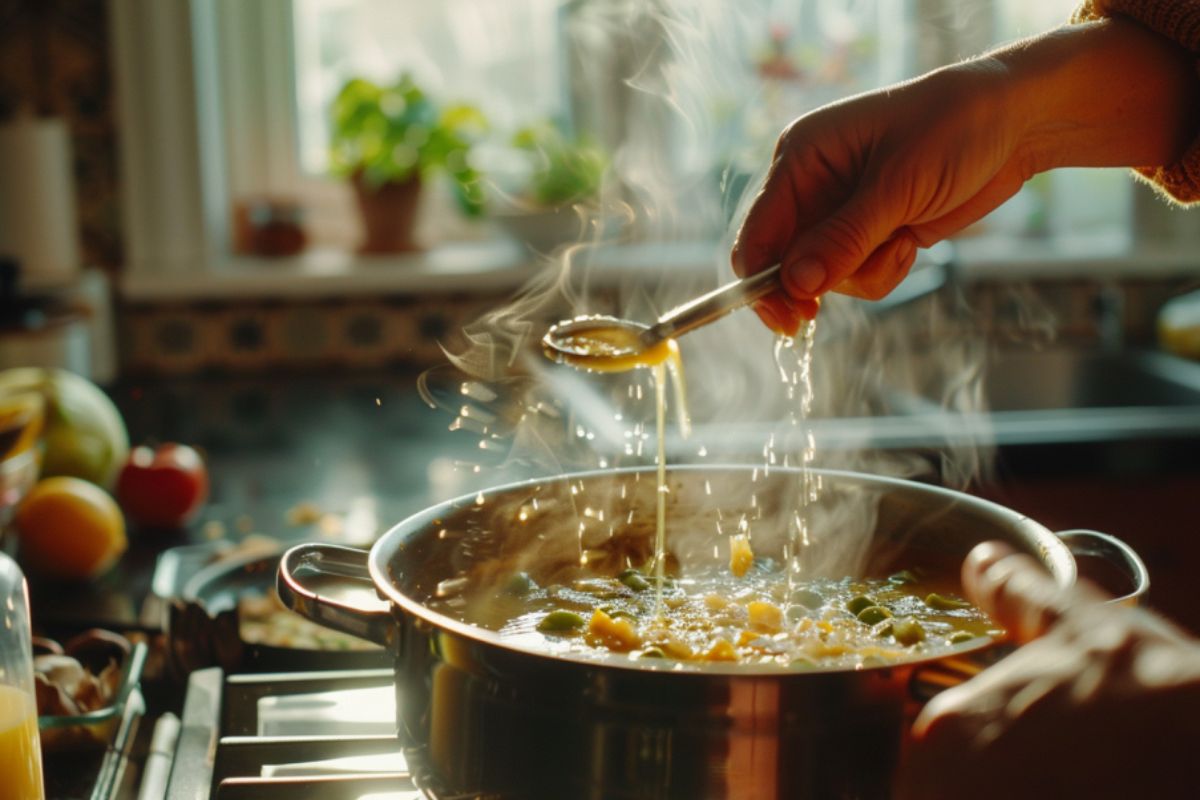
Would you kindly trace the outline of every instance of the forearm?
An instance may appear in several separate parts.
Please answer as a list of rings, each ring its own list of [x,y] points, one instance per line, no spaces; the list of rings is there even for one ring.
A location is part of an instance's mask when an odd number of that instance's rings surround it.
[[[1193,57],[1175,43],[1125,19],[1109,19],[1063,27],[1042,37],[1019,43],[984,57],[995,60],[1009,75],[1009,101],[1023,126],[1021,140],[1026,162],[1036,172],[1062,166],[1163,166],[1176,162],[1200,130],[1200,82]]]

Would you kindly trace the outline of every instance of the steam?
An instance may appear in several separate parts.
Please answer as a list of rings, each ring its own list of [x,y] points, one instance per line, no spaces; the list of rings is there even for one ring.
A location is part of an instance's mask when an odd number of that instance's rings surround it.
[[[575,5],[567,23],[576,125],[613,150],[613,176],[598,208],[579,209],[591,238],[549,255],[539,275],[511,302],[464,329],[464,346],[446,354],[452,368],[423,375],[420,390],[429,403],[454,415],[451,427],[480,439],[479,459],[461,468],[486,475],[547,475],[654,463],[654,393],[648,369],[616,375],[590,375],[548,362],[538,344],[549,323],[598,312],[647,322],[678,303],[733,277],[727,262],[731,236],[766,168],[770,142],[786,120],[762,113],[779,105],[741,63],[753,33],[749,15],[724,0],[623,1]],[[685,439],[673,430],[668,438],[669,463],[761,464],[763,477],[778,469],[811,466],[931,480],[962,489],[987,472],[992,458],[990,445],[956,435],[952,416],[983,411],[982,377],[986,351],[962,296],[944,292],[883,316],[867,304],[840,296],[827,297],[811,346],[811,397],[800,391],[806,344],[777,342],[752,314],[743,311],[681,339],[694,436]],[[798,555],[799,571],[811,574],[853,573],[861,567],[875,519],[874,502],[818,502],[822,486],[801,478],[772,500],[769,516],[750,491],[751,516],[721,517],[721,486],[703,494],[713,526],[683,533],[668,519],[668,540],[674,550],[680,536],[705,536],[704,553],[740,528],[767,538],[788,530],[811,553]],[[616,227],[626,242],[666,242],[719,234],[706,269],[614,271],[608,234]],[[921,415],[934,432],[922,452],[876,446],[881,426],[902,430]],[[611,509],[565,507],[593,546],[599,518],[608,534],[627,516],[616,498]],[[854,16],[826,14],[825,22],[844,36]],[[831,98],[814,93],[808,100],[815,106]],[[745,486],[728,489],[744,500]],[[708,166],[725,162],[717,175]]]

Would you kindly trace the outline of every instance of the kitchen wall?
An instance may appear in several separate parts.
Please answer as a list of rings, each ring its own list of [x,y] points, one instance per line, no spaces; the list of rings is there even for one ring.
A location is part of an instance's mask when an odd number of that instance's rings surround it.
[[[0,0],[0,121],[21,113],[58,116],[68,121],[72,138],[78,215],[84,264],[113,270],[121,263],[120,191],[116,150],[118,133],[110,66],[110,41],[106,0]]]

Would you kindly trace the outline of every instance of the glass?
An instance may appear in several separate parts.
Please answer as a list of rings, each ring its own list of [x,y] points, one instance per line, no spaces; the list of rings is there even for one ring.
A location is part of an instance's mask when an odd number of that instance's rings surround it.
[[[34,691],[32,651],[28,598],[24,577],[17,565],[7,556],[0,552],[0,777],[0,800],[42,800],[44,796],[36,698]]]

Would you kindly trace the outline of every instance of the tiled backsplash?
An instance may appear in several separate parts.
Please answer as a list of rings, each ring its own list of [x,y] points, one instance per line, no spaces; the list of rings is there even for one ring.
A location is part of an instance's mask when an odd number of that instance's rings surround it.
[[[452,344],[462,327],[504,301],[491,295],[447,294],[422,297],[402,297],[365,301],[359,299],[286,302],[275,301],[189,304],[133,304],[121,309],[119,329],[124,371],[128,373],[184,374],[212,370],[236,372],[281,368],[363,368],[399,365],[426,366],[445,360],[439,344]]]
[[[129,374],[186,374],[210,371],[247,372],[269,369],[350,369],[404,366],[423,368],[446,361],[440,345],[457,349],[463,327],[509,302],[508,294],[459,292],[363,299],[279,300],[208,302],[143,302],[123,305],[118,316],[123,371]],[[1194,287],[1187,279],[1106,282],[1076,279],[1036,283],[993,281],[971,283],[961,293],[966,311],[955,315],[957,323],[1002,344],[1031,345],[1053,341],[1088,342],[1099,338],[1104,314],[1115,314],[1124,340],[1142,345],[1154,342],[1156,311],[1168,298]],[[923,314],[919,306],[908,313]]]

